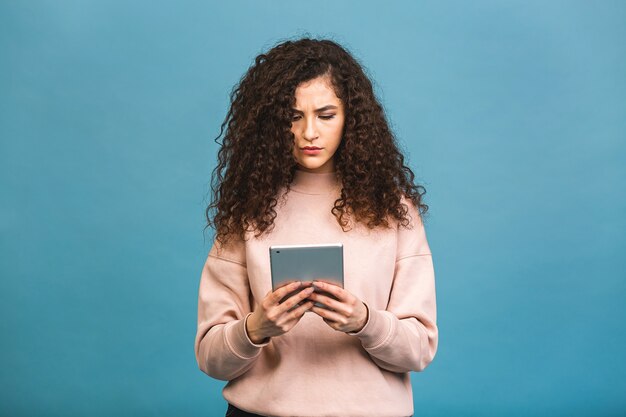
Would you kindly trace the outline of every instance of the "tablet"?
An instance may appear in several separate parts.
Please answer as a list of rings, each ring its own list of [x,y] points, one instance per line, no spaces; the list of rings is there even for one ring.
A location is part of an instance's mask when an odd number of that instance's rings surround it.
[[[308,282],[318,280],[343,287],[343,245],[339,242],[329,244],[295,245],[270,246],[270,260],[273,291],[285,285],[295,281]],[[297,290],[285,297],[282,301],[301,290]]]

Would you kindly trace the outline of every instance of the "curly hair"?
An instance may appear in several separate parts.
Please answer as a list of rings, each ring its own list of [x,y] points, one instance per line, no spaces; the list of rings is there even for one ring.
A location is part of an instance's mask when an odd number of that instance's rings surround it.
[[[401,202],[403,196],[412,202],[422,216],[429,208],[421,199],[426,191],[423,186],[414,184],[415,174],[404,164],[404,158],[389,127],[382,107],[376,99],[372,85],[358,61],[334,40],[302,38],[297,40],[288,40],[257,56],[254,63],[230,93],[230,108],[215,140],[220,146],[217,165],[213,171],[211,180],[212,200],[205,212],[208,227],[214,227],[217,241],[225,243],[233,236],[245,239],[246,232],[253,231],[256,237],[272,230],[281,189],[288,190],[298,165],[293,155],[294,136],[290,129],[295,103],[295,90],[301,83],[329,74],[336,95],[344,103],[345,119],[342,140],[334,156],[336,175],[342,186],[341,194],[331,211],[344,231],[348,229],[351,219],[371,227],[389,227],[391,218],[406,227],[410,222],[407,205]]]

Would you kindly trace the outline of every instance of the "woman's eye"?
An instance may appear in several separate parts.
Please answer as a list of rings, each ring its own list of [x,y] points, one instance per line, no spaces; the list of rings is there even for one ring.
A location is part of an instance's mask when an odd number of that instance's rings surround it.
[[[335,117],[335,114],[330,114],[332,115],[320,115],[319,118],[325,120],[329,120]],[[294,121],[296,121],[300,119],[301,117],[301,115],[296,115],[298,114],[294,115],[293,115],[291,120]]]

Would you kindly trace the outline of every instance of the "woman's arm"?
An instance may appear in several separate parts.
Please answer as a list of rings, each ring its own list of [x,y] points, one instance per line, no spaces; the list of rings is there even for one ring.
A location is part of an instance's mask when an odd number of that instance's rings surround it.
[[[360,339],[363,347],[380,367],[395,372],[423,371],[435,356],[438,344],[438,329],[436,325],[436,306],[434,276],[431,254],[421,254],[401,258],[396,263],[396,272],[390,300],[386,310],[369,309],[368,321],[360,331],[352,334]]]
[[[436,302],[435,279],[432,256],[421,217],[415,206],[404,198],[411,220],[409,228],[399,227],[398,231],[395,272],[387,306],[384,310],[370,309],[368,321],[364,327],[354,335],[360,339],[363,347],[380,367],[394,372],[423,371],[434,358],[438,344],[438,329],[436,323]]]
[[[349,292],[339,287],[322,283],[314,284],[335,296],[337,301],[319,294],[314,294],[309,298],[329,306],[334,312],[313,306],[312,310],[323,318],[331,328],[359,337],[363,347],[378,366],[387,370],[395,372],[422,371],[434,358],[438,343],[438,329],[436,325],[436,301],[434,272],[432,258],[421,219],[415,207],[407,202],[412,221],[411,229],[401,228],[398,231],[397,254],[393,282],[386,309],[373,309],[371,305],[366,305]]]
[[[218,257],[210,253],[204,266],[201,278],[198,301],[198,325],[195,343],[195,354],[199,368],[208,375],[217,379],[230,380],[242,374],[252,366],[260,353],[263,344],[257,345],[250,340],[245,330],[246,319],[250,312],[249,292],[245,266],[234,261]]]
[[[263,347],[269,343],[269,338],[286,333],[294,327],[313,303],[305,300],[312,292],[310,285],[299,283],[292,283],[267,294],[258,304],[255,310],[251,312],[252,299],[245,261],[245,250],[242,244],[218,251],[217,243],[211,250],[205,264],[201,278],[198,302],[198,326],[195,344],[195,352],[198,365],[202,371],[217,379],[230,380],[244,373],[253,366]],[[281,302],[285,296],[300,288],[300,291]]]
[[[211,377],[223,380],[231,380],[247,371],[255,362],[262,349],[267,343],[255,344],[251,341],[245,330],[246,320],[251,312],[250,291],[245,260],[245,249],[242,241],[225,248],[220,248],[217,242],[210,251],[203,268],[199,287],[198,306],[198,325],[194,348],[197,362],[200,369]]]
[[[321,316],[331,328],[348,333],[359,338],[363,347],[378,366],[387,370],[397,372],[422,371],[433,359],[437,350],[438,336],[436,317],[434,278],[431,254],[422,254],[402,258],[396,262],[396,272],[392,291],[387,309],[383,310],[376,310],[366,305],[345,289],[327,283],[315,282],[314,285],[336,297],[336,300],[319,294],[313,294],[308,298],[329,306],[332,310],[313,306],[312,311]]]

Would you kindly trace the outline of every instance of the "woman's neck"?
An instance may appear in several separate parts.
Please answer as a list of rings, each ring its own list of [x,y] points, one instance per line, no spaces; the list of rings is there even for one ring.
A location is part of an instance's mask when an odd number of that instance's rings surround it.
[[[337,178],[336,172],[320,173],[315,173],[297,169],[295,172],[294,178],[290,186],[293,191],[309,194],[328,194],[336,191],[340,189],[340,183]]]

